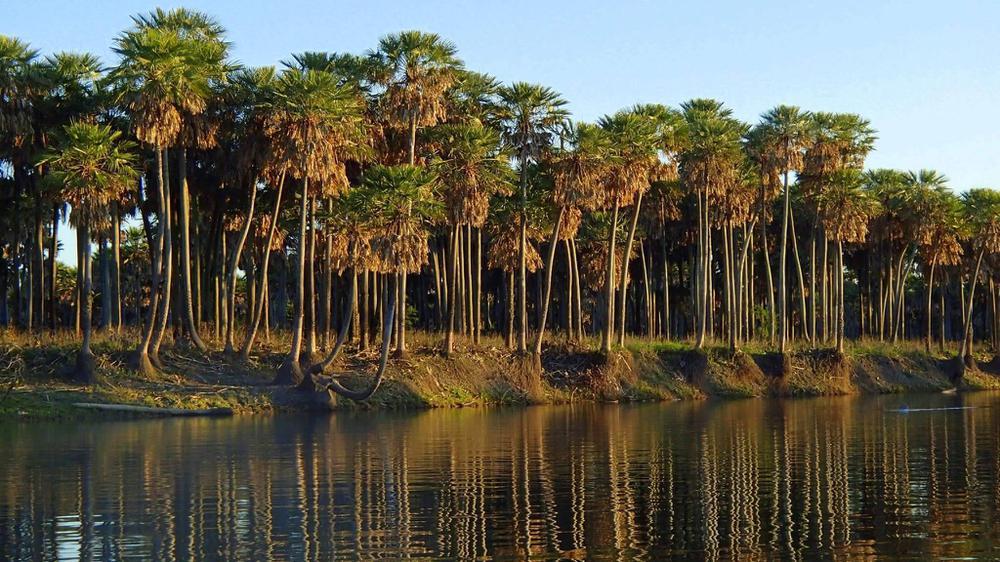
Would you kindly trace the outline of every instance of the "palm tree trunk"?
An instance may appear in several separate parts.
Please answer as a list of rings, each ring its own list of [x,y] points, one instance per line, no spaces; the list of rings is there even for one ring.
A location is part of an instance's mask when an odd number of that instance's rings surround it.
[[[181,148],[179,152],[178,172],[180,181],[180,214],[179,212],[181,235],[181,275],[183,284],[184,320],[192,343],[202,352],[207,352],[207,347],[200,338],[194,316],[191,277],[190,228],[190,201],[187,178],[187,169],[186,148]]]
[[[837,263],[838,285],[837,293],[838,299],[837,322],[837,338],[836,347],[838,353],[843,354],[844,350],[845,315],[844,280],[843,255],[843,240],[837,239]]]
[[[575,242],[575,238],[570,238],[570,246],[572,253],[572,271],[574,279],[574,295],[576,307],[576,313],[575,317],[577,324],[576,334],[578,338],[585,338],[582,311],[582,296],[581,279],[579,271],[579,264],[576,246]]]
[[[601,345],[601,351],[606,354],[610,352],[615,322],[615,291],[615,251],[619,205],[617,201],[613,204],[613,210],[609,236],[607,258],[605,266],[606,274],[605,285],[606,315]]]
[[[356,310],[358,282],[358,274],[353,268],[350,273],[350,278],[351,282],[348,295],[345,303],[345,309],[343,317],[338,330],[336,341],[333,348],[325,358],[311,366],[308,371],[309,374],[320,374],[328,368],[336,359],[339,355],[347,339]],[[312,376],[305,376],[300,389],[307,390],[311,388],[313,381]]]
[[[95,369],[94,356],[91,349],[91,335],[92,331],[91,312],[92,277],[92,265],[88,224],[85,219],[79,226],[77,243],[80,250],[81,259],[78,268],[82,273],[82,284],[79,290],[81,297],[80,301],[81,319],[83,334],[82,346],[77,358],[74,376],[75,380],[83,384],[92,384],[95,380]]]
[[[626,319],[626,296],[629,279],[629,265],[631,253],[631,248],[633,244],[643,196],[641,191],[637,194],[628,236],[625,246],[625,256],[623,259],[622,270],[620,274],[619,301],[618,308],[620,311],[620,316],[616,317],[618,324],[618,328],[617,337],[619,346],[624,346]]]
[[[963,331],[960,345],[959,358],[964,361],[968,361],[971,356],[969,340],[971,336],[974,298],[975,291],[983,259],[985,253],[985,249],[980,249],[973,275],[970,281],[970,288],[968,294],[964,312],[963,325]]]
[[[789,215],[791,241],[798,279],[802,328],[807,341],[811,342],[808,330],[807,323],[808,310],[806,304],[805,285],[802,266],[799,254],[794,218],[794,213],[792,210]]]
[[[225,353],[234,353],[235,308],[237,283],[236,274],[241,256],[253,222],[257,190],[255,178],[250,184],[250,196],[249,205],[236,245],[232,253],[228,266],[228,283],[229,287],[227,308],[230,319],[225,334]]]
[[[300,353],[303,341],[304,317],[305,265],[306,243],[306,229],[308,218],[309,180],[307,176],[303,181],[303,185],[299,211],[300,213],[299,235],[297,251],[294,312],[291,347],[272,384],[280,385],[298,384],[302,379],[302,371],[299,365]]]
[[[335,392],[339,395],[357,401],[363,401],[370,397],[379,387],[383,379],[387,366],[389,349],[392,338],[392,331],[396,309],[395,296],[396,291],[394,287],[388,291],[389,297],[389,303],[385,310],[386,316],[383,320],[383,327],[382,344],[378,369],[372,380],[364,390],[352,390],[342,386],[335,377],[328,380],[327,389]]]
[[[173,259],[172,206],[169,177],[169,167],[168,152],[164,150],[163,166],[164,170],[164,179],[162,216],[160,218],[164,225],[163,236],[163,255],[161,260],[162,272],[162,294],[160,300],[155,330],[149,352],[150,360],[159,368],[163,368],[158,353],[167,325],[172,299]]]
[[[931,350],[932,330],[932,299],[934,278],[936,267],[936,252],[931,258],[931,265],[928,277],[926,296],[926,318],[925,350],[928,354]]]
[[[155,370],[149,357],[149,352],[155,327],[160,291],[160,274],[164,240],[164,220],[158,220],[156,242],[150,245],[151,263],[150,303],[147,315],[147,319],[140,342],[135,352],[135,368],[143,374],[150,374]],[[163,151],[156,148],[156,181],[158,205],[158,212],[162,218],[164,211],[165,189]]]
[[[559,231],[563,217],[565,213],[565,208],[560,206],[558,214],[550,237],[545,268],[546,281],[544,297],[538,329],[534,347],[534,356],[540,356],[542,347],[547,318],[551,300],[551,293],[554,265],[554,261],[558,239]]]
[[[53,333],[57,329],[58,322],[56,289],[58,245],[57,247],[59,223],[59,205],[53,205],[52,220],[52,228],[49,252],[50,258],[49,312],[50,314],[50,328]],[[6,292],[2,292],[3,298],[6,302]]]
[[[117,201],[113,206],[114,208],[112,242],[112,277],[113,294],[112,299],[114,328],[116,332],[120,332],[123,324],[123,318],[121,282],[121,215]]]
[[[447,273],[448,277],[445,284],[449,287],[447,302],[447,317],[446,322],[445,353],[449,356],[453,353],[454,347],[454,336],[456,320],[456,304],[458,291],[456,287],[457,279],[459,232],[460,226],[456,223],[452,228],[448,242],[449,246],[448,255],[446,261]]]
[[[508,349],[514,349],[514,343],[515,291],[514,284],[515,286],[514,271],[506,273],[507,297],[507,311],[505,340],[505,344]]]
[[[788,318],[787,301],[787,284],[786,277],[788,236],[790,213],[789,171],[786,167],[784,172],[783,185],[784,196],[781,243],[779,262],[779,315],[778,330],[779,350],[782,354],[787,351],[788,338],[787,331]]]
[[[315,216],[316,202],[316,197],[313,193],[309,198],[308,217],[308,234],[307,259],[304,272],[306,276],[305,280],[304,320],[303,350],[300,354],[300,363],[304,371],[308,370],[312,363],[316,353],[316,274],[315,270],[316,258],[315,250],[316,246]]]

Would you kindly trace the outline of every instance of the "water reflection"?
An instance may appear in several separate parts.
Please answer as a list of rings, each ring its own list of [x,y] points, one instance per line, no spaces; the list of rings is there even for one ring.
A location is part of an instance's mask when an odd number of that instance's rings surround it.
[[[604,406],[585,405],[502,410],[461,410],[398,414],[357,414],[315,418],[302,416],[65,424],[0,424],[0,559],[308,560],[371,557],[660,559],[668,556],[707,559],[855,559],[895,557],[996,557],[1000,503],[1000,394],[906,398],[911,407],[971,406],[975,409],[903,414],[891,411],[905,400],[897,397]]]

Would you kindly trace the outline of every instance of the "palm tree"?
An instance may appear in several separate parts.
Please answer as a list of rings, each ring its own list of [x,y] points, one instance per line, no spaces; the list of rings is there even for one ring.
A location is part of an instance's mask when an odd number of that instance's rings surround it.
[[[276,376],[274,384],[297,384],[302,381],[302,370],[299,364],[300,354],[303,339],[305,274],[309,192],[310,181],[316,182],[331,196],[349,188],[344,162],[349,158],[360,160],[365,158],[367,137],[362,104],[352,88],[341,84],[332,73],[312,70],[286,69],[278,79],[274,95],[274,105],[266,125],[267,132],[275,141],[276,157],[287,164],[289,173],[302,181],[296,268],[295,308],[291,349]]]
[[[447,124],[436,127],[431,131],[430,140],[435,156],[431,162],[431,167],[436,173],[443,187],[448,221],[451,228],[451,252],[448,280],[450,295],[456,295],[456,284],[460,231],[462,226],[481,228],[488,218],[490,198],[497,194],[509,194],[511,186],[511,174],[508,155],[502,146],[497,132],[478,123],[467,124]],[[450,298],[448,304],[445,345],[446,354],[452,354],[455,326],[456,298]]]
[[[45,154],[39,162],[50,167],[50,179],[59,186],[61,195],[72,207],[70,221],[76,229],[82,258],[78,266],[81,270],[82,285],[79,289],[81,297],[81,321],[83,328],[83,343],[77,358],[75,379],[86,385],[94,382],[94,356],[90,347],[91,340],[90,299],[92,283],[89,228],[107,218],[111,205],[121,197],[137,176],[133,143],[121,139],[121,133],[113,130],[110,126],[83,122],[75,122],[65,127],[54,148]]]
[[[1000,192],[986,188],[976,188],[965,192],[962,197],[965,208],[965,219],[970,228],[971,234],[970,240],[976,255],[974,269],[971,276],[963,321],[963,331],[958,358],[965,367],[974,365],[970,347],[971,328],[975,292],[983,258],[987,254],[995,254],[1000,252]]]
[[[926,288],[926,317],[925,350],[928,354],[931,350],[932,330],[932,299],[936,270],[938,266],[952,266],[958,264],[963,253],[962,240],[965,234],[965,229],[962,202],[948,187],[941,185],[927,191],[918,205],[922,218],[918,232],[918,243],[928,269]],[[942,334],[942,352],[943,350],[943,332]],[[942,318],[945,311],[941,310]]]
[[[416,147],[418,130],[424,127],[433,126],[444,119],[448,110],[447,93],[457,78],[463,64],[457,57],[456,47],[436,34],[413,31],[406,31],[395,34],[387,35],[380,40],[377,50],[370,54],[375,82],[385,89],[379,101],[390,128],[407,131],[408,163],[411,167],[416,165]],[[406,353],[406,314],[398,314],[397,354],[402,355]],[[401,310],[406,310],[406,274],[402,273],[398,287]]]
[[[540,357],[551,296],[555,251],[560,234],[565,227],[564,220],[568,213],[581,208],[593,209],[601,204],[601,189],[608,171],[609,136],[603,128],[587,123],[580,123],[568,128],[569,147],[553,151],[546,163],[552,178],[551,199],[557,210],[557,215],[552,228],[545,265],[546,281],[540,324],[534,344],[534,356]]]
[[[846,169],[862,170],[867,155],[873,148],[876,139],[874,130],[866,119],[854,114],[817,112],[810,115],[808,141],[804,155],[802,168],[798,176],[805,200],[812,207],[811,211],[817,218],[822,212],[819,200],[831,175]],[[815,345],[818,341],[817,325],[818,305],[816,250],[817,238],[822,237],[822,280],[819,285],[824,294],[822,309],[823,321],[823,340],[827,339],[828,313],[830,302],[826,295],[828,264],[828,238],[825,232],[817,232],[822,221],[814,219],[810,244],[810,286],[809,335]]]
[[[745,125],[731,116],[732,112],[721,103],[711,99],[695,99],[684,103],[681,107],[686,124],[687,137],[684,141],[684,148],[680,155],[680,171],[682,184],[695,195],[698,215],[698,237],[693,299],[697,349],[703,348],[707,333],[710,307],[709,283],[711,272],[711,228],[712,220],[711,205],[714,200],[721,199],[739,180],[740,164],[743,159],[741,140],[746,131]]]
[[[519,321],[517,325],[517,349],[521,354],[527,351],[527,299],[526,292],[528,231],[527,218],[528,188],[528,168],[540,158],[544,151],[550,147],[552,138],[559,132],[568,116],[565,100],[552,90],[543,86],[521,82],[500,88],[498,95],[497,119],[505,142],[511,148],[518,163],[521,210],[519,224],[518,246],[517,307]]]
[[[621,150],[613,150],[611,175],[623,178],[634,174],[640,181],[634,192],[633,214],[625,247],[626,260],[620,273],[618,309],[620,313],[616,318],[619,324],[617,334],[619,347],[624,345],[626,303],[626,293],[628,285],[628,259],[632,254],[632,248],[644,195],[652,182],[677,180],[677,162],[678,154],[686,138],[686,123],[679,112],[658,104],[640,104],[623,113],[603,120],[599,123],[608,131],[612,145]],[[620,188],[624,182],[619,179],[618,183]]]
[[[837,253],[835,265],[837,276],[835,287],[837,317],[835,331],[837,352],[843,354],[845,321],[843,243],[861,243],[867,238],[869,221],[876,215],[880,206],[878,201],[870,191],[864,189],[864,177],[859,170],[848,168],[830,175],[823,191],[819,196],[821,213],[819,218],[826,233],[837,245]]]
[[[802,165],[803,151],[809,139],[809,114],[794,106],[780,105],[762,115],[763,140],[775,171],[781,175],[784,195],[778,278],[778,298],[779,314],[778,329],[779,351],[785,354],[789,340],[788,329],[790,323],[787,304],[788,292],[786,278],[786,270],[789,226],[791,211],[791,195],[789,179],[790,172],[800,170]],[[805,287],[799,287],[801,292]],[[796,244],[794,238],[791,243]]]
[[[237,271],[246,241],[252,228],[257,199],[259,177],[266,174],[268,165],[267,156],[270,148],[267,136],[264,131],[267,120],[267,108],[273,106],[272,101],[276,78],[274,67],[259,67],[239,70],[230,77],[229,86],[225,92],[228,110],[232,113],[220,132],[231,137],[231,150],[235,153],[233,158],[234,182],[247,185],[249,193],[247,211],[242,217],[242,225],[227,267],[226,313],[227,317],[224,348],[227,353],[234,353],[235,309],[236,305]],[[254,321],[249,318],[248,325]]]
[[[152,250],[152,299],[143,336],[136,350],[136,366],[140,371],[149,372],[153,370],[151,359],[159,362],[157,355],[159,343],[165,330],[171,290],[172,254],[169,185],[165,163],[167,151],[180,141],[186,118],[200,115],[205,111],[211,90],[213,75],[205,69],[217,67],[223,45],[202,41],[178,32],[174,25],[155,25],[160,19],[157,11],[151,17],[134,17],[135,27],[117,38],[114,50],[121,58],[121,62],[111,73],[110,78],[117,88],[119,100],[129,112],[136,138],[154,149],[156,162],[154,173],[158,210],[156,245]]]
[[[102,77],[102,65],[96,56],[84,53],[59,52],[45,58],[37,67],[42,92],[35,101],[35,112],[42,129],[37,143],[43,149],[47,148],[49,143],[47,136],[50,131],[57,131],[65,123],[80,119],[87,120],[95,119],[97,111],[102,110],[106,100],[99,81]],[[50,279],[56,279],[58,226],[61,216],[65,215],[64,203],[40,192],[37,196],[39,227],[41,226],[41,206],[44,202],[52,208],[52,223],[49,252],[50,260]],[[55,285],[51,284],[49,293],[50,327],[54,332],[57,322]],[[113,238],[116,244],[113,254],[115,275],[117,280],[120,267],[117,248],[120,240],[115,227]],[[37,289],[39,317],[41,320],[42,279],[45,275],[39,275]],[[112,298],[113,302],[120,303],[120,288],[117,283],[113,287],[116,298]],[[36,243],[38,266],[41,270],[41,240]],[[116,310],[117,321],[121,321],[120,306]],[[40,238],[40,231],[36,231],[36,239]],[[44,173],[44,167],[38,171]]]

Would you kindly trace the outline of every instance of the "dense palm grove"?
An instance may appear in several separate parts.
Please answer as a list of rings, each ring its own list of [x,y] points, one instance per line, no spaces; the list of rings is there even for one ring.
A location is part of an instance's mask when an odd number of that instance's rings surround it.
[[[576,343],[599,333],[601,352],[610,353],[631,337],[691,340],[697,348],[723,341],[734,351],[753,341],[786,353],[794,343],[843,350],[845,338],[924,339],[927,350],[952,348],[971,362],[973,341],[997,339],[995,266],[1000,258],[1000,192],[980,188],[955,195],[939,172],[864,169],[877,137],[869,122],[859,115],[810,112],[782,104],[751,125],[740,121],[719,101],[698,98],[673,106],[638,104],[588,123],[573,121],[561,96],[544,85],[507,83],[465,68],[452,44],[433,34],[410,31],[385,36],[365,55],[304,51],[272,67],[243,67],[232,61],[222,27],[205,14],[180,9],[139,16],[114,41],[117,64],[107,68],[93,55],[61,52],[43,57],[17,38],[0,37],[0,323],[23,331],[75,330],[83,340],[76,371],[81,382],[93,381],[92,329],[136,333],[134,368],[147,372],[162,369],[161,348],[181,344],[207,353],[210,342],[245,360],[270,330],[288,329],[292,342],[274,382],[313,388],[318,382],[343,395],[362,400],[376,389],[391,354],[405,355],[410,329],[439,333],[443,353],[476,348],[484,334],[502,334],[508,349],[537,358],[548,338]],[[354,390],[319,375],[344,351],[377,349],[381,365],[366,389]],[[76,270],[56,260],[66,220],[78,236]]]

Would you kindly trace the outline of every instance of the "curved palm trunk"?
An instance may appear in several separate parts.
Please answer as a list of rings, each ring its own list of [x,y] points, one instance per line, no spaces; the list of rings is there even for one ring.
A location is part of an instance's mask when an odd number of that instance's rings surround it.
[[[264,245],[263,258],[259,275],[260,279],[260,285],[259,296],[256,303],[256,309],[252,313],[240,351],[240,359],[247,362],[255,340],[256,334],[268,301],[268,273],[271,251],[271,246],[276,229],[278,217],[280,213],[282,195],[285,178],[284,170],[280,176],[274,209],[272,213],[267,237]]]
[[[229,288],[227,295],[227,315],[230,319],[227,323],[225,334],[225,353],[234,353],[235,304],[237,280],[236,275],[242,253],[251,228],[254,215],[257,189],[256,188],[256,178],[251,183],[249,207],[240,234],[228,265],[227,280]]]
[[[983,258],[985,253],[985,249],[981,249],[977,258],[975,270],[970,282],[970,288],[966,303],[964,314],[963,331],[960,345],[959,358],[963,361],[968,362],[971,358],[970,341],[974,296],[981,267]]]
[[[545,292],[539,325],[534,347],[534,355],[540,356],[551,298],[551,293],[555,254],[558,243],[558,234],[565,211],[565,207],[560,207],[559,212],[550,237],[545,269],[546,279]]]
[[[617,228],[617,223],[619,211],[619,205],[616,200],[613,207],[612,219],[609,237],[607,259],[606,263],[605,296],[606,316],[602,336],[601,351],[608,354],[611,350],[611,343],[613,338],[615,302],[614,296],[615,270],[615,252]]]
[[[305,262],[306,240],[306,227],[308,219],[309,179],[304,177],[300,207],[300,219],[296,266],[296,276],[292,340],[289,352],[279,369],[272,384],[279,385],[298,384],[302,379],[302,372],[299,362],[303,339],[304,317]]]
[[[347,337],[356,309],[358,281],[357,271],[351,271],[351,284],[347,298],[346,307],[333,349],[330,352],[322,361],[316,363],[309,368],[308,372],[312,374],[320,374],[332,364],[339,355],[347,339]]]
[[[363,401],[370,397],[379,387],[383,379],[387,366],[389,350],[392,338],[392,333],[396,308],[395,296],[396,291],[395,288],[388,290],[389,302],[384,310],[382,344],[378,369],[372,380],[364,390],[353,390],[344,386],[335,378],[331,378],[327,383],[326,388],[341,396],[357,401]]]
[[[631,253],[631,248],[634,242],[635,234],[642,201],[643,193],[639,191],[635,204],[629,232],[625,247],[625,256],[623,260],[622,269],[620,273],[620,278],[617,308],[620,314],[615,318],[618,323],[617,340],[619,346],[624,346],[626,317],[626,296],[629,279],[629,264]]]
[[[162,254],[164,239],[164,226],[163,221],[159,219],[157,227],[157,235],[155,245],[150,243],[151,264],[150,305],[148,309],[147,318],[140,342],[135,351],[135,357],[136,367],[140,372],[148,374],[155,370],[149,357],[149,350],[155,329],[155,324],[159,301],[159,290]],[[163,211],[164,189],[164,171],[162,150],[156,149],[156,177],[159,212],[162,217]]]
[[[192,343],[202,352],[207,352],[207,347],[201,339],[198,333],[198,327],[194,317],[191,276],[190,227],[190,201],[187,178],[187,169],[186,148],[181,148],[179,154],[178,171],[180,182],[180,211],[179,216],[181,233],[181,274],[183,286],[183,308],[184,320]]]
[[[159,219],[163,224],[161,265],[162,271],[162,285],[155,323],[155,329],[149,349],[149,357],[152,363],[158,368],[163,368],[158,353],[166,328],[171,302],[172,281],[173,273],[172,248],[172,210],[170,190],[168,153],[165,148],[163,163],[162,215]]]
[[[791,243],[793,248],[793,254],[795,261],[799,287],[800,307],[801,315],[800,319],[802,323],[803,331],[806,340],[811,343],[811,337],[808,330],[807,324],[808,312],[806,302],[804,276],[798,248],[794,217],[794,212],[790,212],[789,218],[790,224]]]

